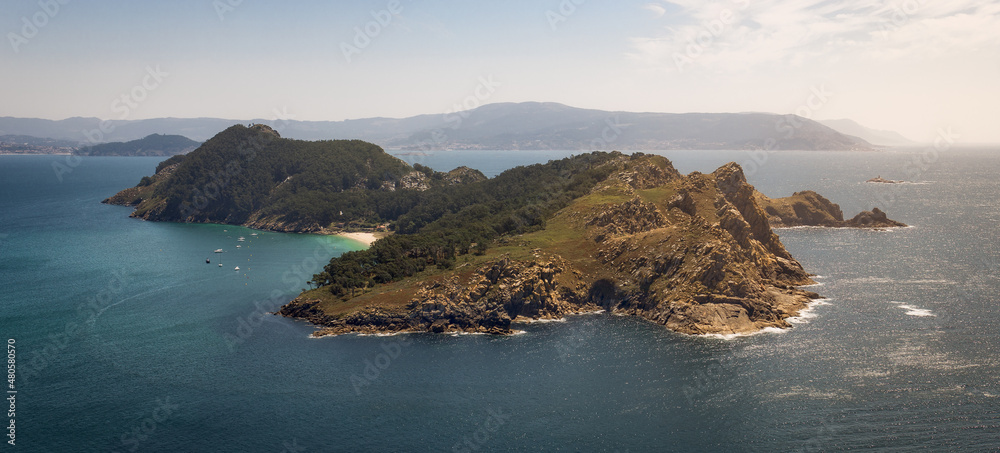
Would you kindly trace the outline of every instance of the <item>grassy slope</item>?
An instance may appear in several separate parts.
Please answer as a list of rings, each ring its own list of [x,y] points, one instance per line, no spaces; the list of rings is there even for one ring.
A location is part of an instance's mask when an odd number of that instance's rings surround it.
[[[563,257],[592,281],[606,278],[621,282],[631,280],[630,275],[619,275],[613,267],[601,263],[597,258],[601,245],[588,236],[587,220],[592,218],[594,213],[605,207],[626,202],[639,195],[642,200],[656,205],[671,222],[670,226],[645,233],[640,242],[648,247],[665,247],[698,245],[714,239],[705,237],[698,229],[686,228],[682,222],[688,219],[686,215],[669,211],[668,202],[677,192],[680,181],[650,189],[633,191],[618,181],[600,190],[579,198],[547,220],[545,229],[503,240],[481,256],[470,254],[459,257],[454,270],[441,270],[429,266],[425,271],[403,280],[367,289],[365,293],[344,299],[333,295],[325,288],[314,289],[301,294],[301,299],[322,300],[318,307],[328,314],[338,316],[363,308],[376,307],[392,310],[404,309],[420,288],[436,280],[452,276],[467,277],[482,264],[507,256],[514,260],[529,260],[534,258],[534,250],[540,249],[546,253]],[[714,203],[716,193],[714,185],[705,184],[705,192],[694,197],[700,215],[711,217],[710,221],[716,221]],[[711,175],[701,175],[707,182]],[[665,288],[654,287],[649,289],[660,290]],[[698,292],[695,287],[688,292]]]

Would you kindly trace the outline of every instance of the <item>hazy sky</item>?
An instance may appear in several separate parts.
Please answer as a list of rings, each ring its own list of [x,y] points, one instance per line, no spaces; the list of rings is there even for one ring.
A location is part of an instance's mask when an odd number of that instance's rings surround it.
[[[566,0],[483,2],[431,0],[357,1],[170,0],[166,1],[0,0],[0,28],[6,40],[0,47],[0,115],[60,119],[75,116],[135,119],[158,117],[288,118],[302,120],[337,120],[378,116],[401,117],[497,102],[554,101],[578,107],[611,110],[670,112],[726,112],[759,111],[804,114],[816,119],[850,118],[872,128],[895,130],[917,141],[931,141],[941,129],[952,129],[961,143],[1000,142],[1000,2],[953,0],[846,0],[629,1]]]

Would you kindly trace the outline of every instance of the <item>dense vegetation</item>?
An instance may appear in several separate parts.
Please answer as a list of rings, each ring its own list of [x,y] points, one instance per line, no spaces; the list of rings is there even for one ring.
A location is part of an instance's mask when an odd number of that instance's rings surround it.
[[[245,223],[253,216],[271,218],[283,223],[306,223],[326,227],[332,223],[345,220],[374,224],[394,219],[416,203],[415,190],[395,190],[397,181],[413,170],[408,164],[387,154],[375,145],[357,140],[318,141],[314,142],[284,139],[265,126],[246,127],[239,124],[223,131],[186,156],[170,177],[157,187],[146,206],[140,205],[139,210],[155,208],[161,201],[165,205],[155,219],[228,223]],[[169,160],[158,166],[158,171],[168,165]]]
[[[199,143],[186,137],[178,135],[169,135],[153,134],[144,138],[126,142],[116,142],[100,144],[82,148],[79,154],[95,156],[172,156],[187,153],[198,147]]]
[[[463,186],[438,186],[419,194],[417,204],[394,223],[397,234],[376,241],[370,249],[347,253],[332,260],[310,283],[317,286],[327,286],[334,295],[346,295],[375,284],[391,282],[417,273],[429,266],[452,268],[456,257],[464,254],[484,252],[489,242],[502,235],[520,234],[543,228],[546,219],[574,199],[587,193],[610,174],[612,166],[600,166],[616,155],[598,152],[535,165],[511,169],[492,179]]]
[[[541,164],[514,168],[488,180],[480,172],[462,167],[445,174],[419,164],[412,167],[372,144],[356,140],[319,141],[313,142],[284,139],[269,127],[237,125],[226,129],[189,154],[169,159],[157,167],[158,176],[144,178],[136,189],[123,192],[119,204],[138,205],[134,216],[154,220],[227,223],[299,231],[387,224],[396,233],[378,241],[368,250],[348,253],[334,259],[309,282],[339,295],[410,276],[430,266],[452,268],[458,255],[483,252],[498,237],[544,229],[545,220],[606,178],[614,168],[604,164],[622,156],[616,153],[595,152]]]

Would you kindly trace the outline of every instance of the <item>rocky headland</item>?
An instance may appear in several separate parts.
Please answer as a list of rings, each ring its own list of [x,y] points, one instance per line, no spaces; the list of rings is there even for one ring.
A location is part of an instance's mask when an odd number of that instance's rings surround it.
[[[789,320],[819,295],[797,287],[814,283],[773,232],[764,209],[757,201],[759,195],[746,180],[740,167],[732,162],[709,174],[679,175],[666,159],[657,156],[623,157],[612,162],[616,170],[588,195],[574,201],[548,221],[546,229],[511,239],[496,252],[471,260],[450,271],[374,288],[367,294],[339,299],[328,297],[323,288],[307,292],[280,309],[279,315],[308,320],[320,328],[314,335],[403,332],[458,332],[511,333],[515,319],[557,319],[568,314],[605,310],[616,314],[639,316],[685,334],[746,334],[768,327],[790,328]]]

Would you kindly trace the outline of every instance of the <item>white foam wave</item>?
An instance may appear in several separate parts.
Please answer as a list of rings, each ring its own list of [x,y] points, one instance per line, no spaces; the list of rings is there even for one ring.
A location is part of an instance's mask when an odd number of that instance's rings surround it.
[[[834,227],[822,226],[800,225],[801,226],[781,227],[772,227],[772,230],[851,230],[860,231],[883,232],[891,232],[903,229],[916,228],[912,224],[904,227],[885,227],[869,228],[847,227]]]
[[[856,278],[841,280],[842,283],[859,284],[889,284],[891,283],[909,285],[953,285],[957,283],[953,280],[943,279],[909,279],[897,280],[892,278],[882,277],[859,277],[861,278]]]
[[[936,316],[931,310],[920,308],[903,302],[893,301],[891,302],[895,304],[900,308],[906,310],[905,314],[910,316],[923,317],[927,317]]]
[[[522,317],[517,317],[511,322],[518,323],[530,324],[539,323],[543,323],[566,322],[568,319],[564,317],[555,319],[549,318],[538,318],[538,319]]]
[[[808,324],[812,318],[816,318],[818,315],[815,311],[816,307],[826,305],[830,305],[830,299],[826,298],[822,298],[811,301],[806,308],[800,310],[796,316],[787,318],[786,321],[792,324]]]
[[[383,337],[389,337],[407,334],[414,333],[409,331],[400,331],[398,332],[392,332],[384,333],[386,332],[372,333],[360,333],[356,335],[362,337],[366,336]]]
[[[904,281],[901,283],[912,284],[955,284],[956,282],[951,280],[943,279],[918,279],[916,280],[910,280]]]
[[[743,337],[753,336],[768,333],[773,333],[778,334],[785,333],[789,330],[775,327],[767,327],[757,331],[746,333],[718,334],[712,334],[690,335],[695,337],[717,339],[728,341]]]

